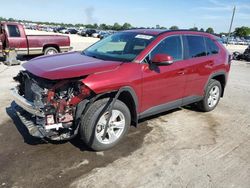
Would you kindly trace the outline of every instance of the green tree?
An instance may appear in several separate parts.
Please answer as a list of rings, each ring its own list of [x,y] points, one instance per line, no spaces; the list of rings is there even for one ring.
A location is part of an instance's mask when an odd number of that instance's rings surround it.
[[[203,32],[204,32],[204,29],[202,28],[198,31]]]
[[[241,26],[243,27],[239,27],[235,28],[235,31],[234,32],[235,36],[242,37],[246,37],[250,35],[250,28],[249,27]]]
[[[190,28],[189,30],[194,31],[198,31],[198,28],[196,27],[192,27],[194,28]]]
[[[133,27],[132,26],[130,23],[124,23],[122,27],[122,30],[127,30]]]
[[[93,26],[94,29],[97,29],[98,28],[98,24],[96,23],[94,23]]]
[[[221,36],[227,36],[228,34],[229,33],[222,32],[218,34]]]
[[[213,28],[210,27],[206,29],[206,32],[211,34],[215,33],[214,32]]]
[[[8,21],[12,22],[16,20],[12,18],[10,18],[9,17]]]
[[[178,30],[179,28],[180,27],[173,25],[175,26],[172,26],[168,29],[173,30]]]
[[[121,30],[122,28],[122,26],[120,24],[116,23],[115,22],[112,28],[114,30]]]
[[[99,27],[100,29],[105,30],[107,29],[107,25],[103,23],[104,24],[100,24]]]

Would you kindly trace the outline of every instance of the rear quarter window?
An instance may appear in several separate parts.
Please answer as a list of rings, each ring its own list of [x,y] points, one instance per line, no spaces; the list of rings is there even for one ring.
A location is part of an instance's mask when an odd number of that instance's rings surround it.
[[[8,30],[9,32],[9,36],[12,37],[20,37],[21,36],[20,33],[19,29],[17,25],[7,25]]]
[[[207,54],[209,55],[218,54],[219,52],[219,48],[215,43],[214,41],[209,38],[205,38],[207,49]]]
[[[198,57],[206,56],[207,52],[206,53],[206,48],[204,38],[201,36],[186,36],[188,48],[189,50],[189,58],[193,58]]]

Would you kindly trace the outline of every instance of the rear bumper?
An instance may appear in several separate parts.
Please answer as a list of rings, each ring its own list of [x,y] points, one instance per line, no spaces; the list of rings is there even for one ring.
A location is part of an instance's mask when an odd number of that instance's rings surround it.
[[[15,103],[26,111],[29,112],[29,113],[39,117],[45,117],[44,112],[40,109],[36,108],[33,103],[27,100],[23,97],[19,95],[17,88],[12,88],[11,91],[11,93],[14,99]]]
[[[73,49],[73,47],[69,46],[61,46],[60,48],[60,52],[66,52],[74,50]]]

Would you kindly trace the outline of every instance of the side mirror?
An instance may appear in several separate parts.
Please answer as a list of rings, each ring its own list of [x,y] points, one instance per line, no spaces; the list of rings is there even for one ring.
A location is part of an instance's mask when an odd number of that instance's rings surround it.
[[[173,64],[174,61],[172,56],[165,54],[157,54],[152,58],[151,62],[157,65],[169,65]]]

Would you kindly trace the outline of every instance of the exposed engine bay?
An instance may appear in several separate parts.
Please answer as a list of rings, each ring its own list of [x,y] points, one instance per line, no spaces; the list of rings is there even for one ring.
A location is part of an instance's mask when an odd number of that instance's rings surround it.
[[[17,91],[19,95],[32,104],[33,108],[38,110],[39,113],[35,114],[29,113],[24,110],[21,114],[26,120],[33,121],[37,128],[41,134],[40,138],[43,136],[52,140],[66,140],[72,138],[77,132],[78,126],[75,120],[77,105],[86,98],[90,96],[92,92],[88,87],[83,84],[82,80],[83,78],[70,79],[66,80],[49,80],[42,78],[36,76],[26,71],[22,71],[13,79],[18,82]]]

